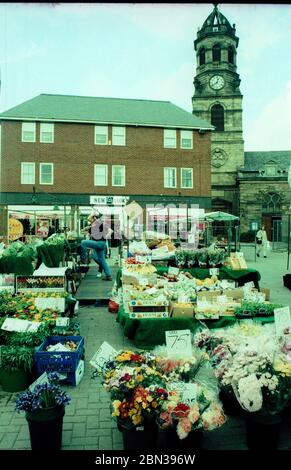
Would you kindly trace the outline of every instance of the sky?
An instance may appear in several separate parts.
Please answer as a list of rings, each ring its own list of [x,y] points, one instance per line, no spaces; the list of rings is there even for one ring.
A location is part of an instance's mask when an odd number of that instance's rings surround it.
[[[0,113],[42,93],[158,100],[169,101],[192,113],[193,80],[196,70],[196,57],[193,44],[198,30],[214,7],[211,3],[67,3],[0,3],[0,70],[1,74]],[[291,55],[290,51],[291,35],[291,4],[227,4],[219,4],[219,8],[231,24],[235,23],[239,44],[237,58],[237,71],[240,75],[243,98],[243,134],[246,151],[265,150],[291,150]]]

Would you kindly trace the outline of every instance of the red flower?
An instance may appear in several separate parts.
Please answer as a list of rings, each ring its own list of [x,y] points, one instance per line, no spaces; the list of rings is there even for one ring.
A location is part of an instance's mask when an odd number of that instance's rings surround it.
[[[129,382],[131,379],[131,375],[127,373],[119,380]]]
[[[142,356],[138,354],[132,354],[130,360],[134,362],[137,362],[142,360]]]
[[[190,409],[190,407],[189,406],[182,403],[181,403],[174,408],[173,412],[175,417],[178,418],[184,418],[188,416]]]

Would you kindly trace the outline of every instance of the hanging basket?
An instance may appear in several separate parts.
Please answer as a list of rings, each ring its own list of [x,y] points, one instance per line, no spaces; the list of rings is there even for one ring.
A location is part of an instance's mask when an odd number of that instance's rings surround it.
[[[58,405],[54,407],[44,409],[40,409],[26,413],[26,418],[28,422],[31,445],[31,450],[39,450],[56,451],[61,449],[62,443],[62,436],[63,418],[65,413],[65,409],[63,405]]]

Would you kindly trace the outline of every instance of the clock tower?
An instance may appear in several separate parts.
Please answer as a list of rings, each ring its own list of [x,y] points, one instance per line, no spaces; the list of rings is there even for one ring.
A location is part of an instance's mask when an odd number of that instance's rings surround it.
[[[192,99],[193,114],[210,122],[216,129],[212,131],[211,144],[212,184],[212,209],[230,212],[238,214],[238,200],[237,169],[244,165],[244,145],[242,129],[242,95],[240,91],[240,80],[236,65],[238,41],[236,34],[235,25],[231,26],[228,20],[218,9],[218,4],[214,4],[214,8],[197,33],[197,38],[194,42],[197,66],[194,81],[194,95]]]

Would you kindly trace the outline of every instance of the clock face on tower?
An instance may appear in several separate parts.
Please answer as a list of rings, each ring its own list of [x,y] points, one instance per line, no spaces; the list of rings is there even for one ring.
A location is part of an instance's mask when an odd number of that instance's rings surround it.
[[[219,90],[223,88],[225,84],[225,81],[223,77],[219,75],[215,75],[211,77],[209,83],[211,88],[215,90]]]

